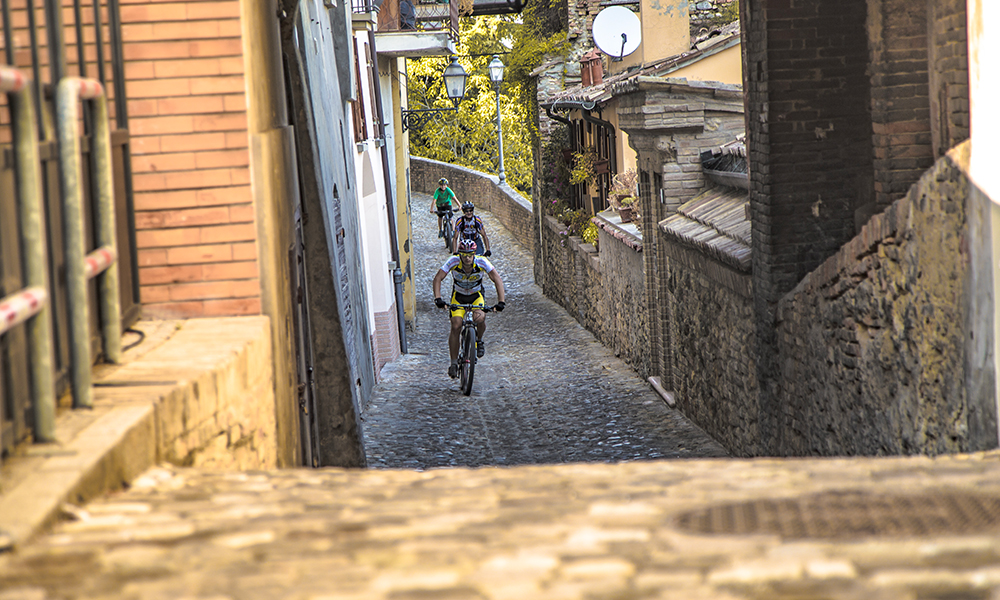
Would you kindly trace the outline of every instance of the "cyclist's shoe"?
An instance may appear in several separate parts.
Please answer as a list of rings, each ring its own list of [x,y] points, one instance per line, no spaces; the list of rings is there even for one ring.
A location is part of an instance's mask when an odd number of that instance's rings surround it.
[[[448,373],[449,377],[453,379],[457,378],[459,370],[459,367],[457,363],[452,363],[448,369]]]
[[[477,351],[477,358],[481,358],[484,356],[485,352],[484,342],[482,340],[478,340],[476,343]]]
[[[443,230],[439,230],[438,234],[438,238],[443,238],[444,234]]]

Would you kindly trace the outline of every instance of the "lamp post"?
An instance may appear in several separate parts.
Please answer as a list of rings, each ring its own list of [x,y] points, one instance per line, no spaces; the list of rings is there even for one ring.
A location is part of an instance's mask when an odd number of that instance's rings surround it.
[[[454,105],[454,108],[401,110],[402,131],[410,129],[420,130],[430,119],[439,115],[444,112],[457,111],[459,103],[464,97],[466,88],[467,74],[464,68],[457,62],[457,57],[453,56],[452,61],[444,70],[443,77],[446,93]]]
[[[500,106],[500,89],[503,79],[504,65],[497,55],[494,55],[488,66],[489,76],[496,89],[497,123],[497,130],[499,157],[499,164],[498,177],[501,184],[505,183],[505,177],[503,153],[502,130]]]

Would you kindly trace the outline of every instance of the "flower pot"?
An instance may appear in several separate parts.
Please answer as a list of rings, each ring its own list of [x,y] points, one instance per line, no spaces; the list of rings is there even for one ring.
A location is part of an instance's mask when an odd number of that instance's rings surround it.
[[[619,214],[622,223],[627,223],[631,222],[635,220],[635,214],[633,208],[630,206],[622,206],[619,210]]]

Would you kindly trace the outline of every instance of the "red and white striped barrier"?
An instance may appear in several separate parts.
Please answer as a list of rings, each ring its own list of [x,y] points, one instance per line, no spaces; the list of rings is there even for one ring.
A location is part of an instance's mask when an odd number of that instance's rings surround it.
[[[78,78],[68,78],[73,80],[73,82],[77,87],[77,94],[80,99],[91,99],[98,98],[104,95],[104,88],[98,80]]]
[[[27,84],[27,79],[21,71],[12,67],[0,66],[0,92],[19,92]]]
[[[85,257],[85,277],[89,280],[107,269],[112,264],[116,261],[117,257],[116,250],[110,246],[106,246],[93,251]]]
[[[0,300],[0,336],[15,326],[25,321],[40,312],[47,302],[47,291],[41,287],[30,287]]]

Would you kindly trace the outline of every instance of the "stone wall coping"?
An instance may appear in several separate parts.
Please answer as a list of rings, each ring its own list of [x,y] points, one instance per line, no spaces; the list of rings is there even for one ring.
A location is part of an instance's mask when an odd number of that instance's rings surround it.
[[[604,211],[600,212],[591,219],[596,225],[605,231],[611,236],[636,252],[641,252],[643,249],[643,240],[641,231],[635,222],[627,223],[622,223],[620,215],[615,209],[609,209]]]
[[[514,203],[519,205],[530,213],[532,210],[532,203],[513,188],[505,182],[501,184],[497,176],[492,175],[463,166],[421,157],[411,156],[411,162],[423,162],[430,166],[453,169],[463,172],[469,175],[479,177],[490,180],[497,186],[498,190]],[[426,193],[433,193],[433,189],[429,191],[425,190],[420,190]]]

